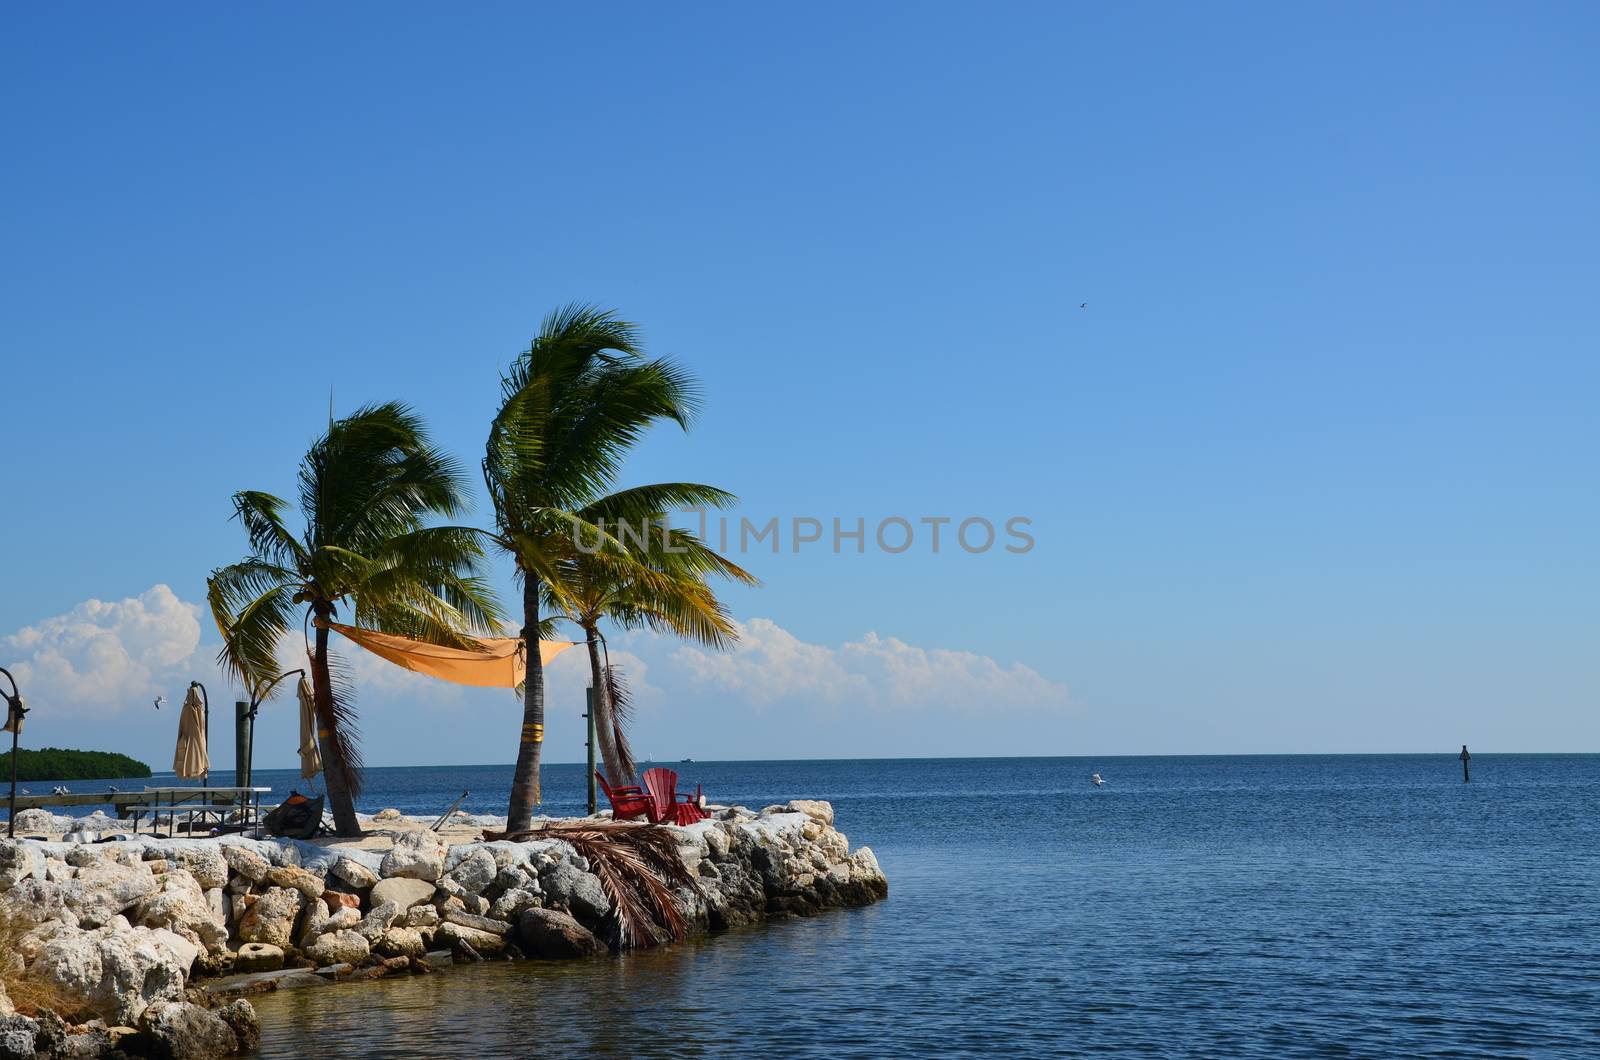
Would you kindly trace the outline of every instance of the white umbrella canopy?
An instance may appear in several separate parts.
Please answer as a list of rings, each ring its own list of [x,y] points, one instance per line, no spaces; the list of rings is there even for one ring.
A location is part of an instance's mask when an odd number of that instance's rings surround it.
[[[191,779],[203,777],[209,772],[209,763],[203,702],[197,687],[190,686],[181,710],[177,745],[173,765],[174,772],[179,778]]]
[[[318,774],[322,769],[322,762],[316,735],[316,725],[312,686],[303,674],[299,681],[297,691],[300,707],[300,742],[299,753],[301,760],[300,778],[308,779]]]

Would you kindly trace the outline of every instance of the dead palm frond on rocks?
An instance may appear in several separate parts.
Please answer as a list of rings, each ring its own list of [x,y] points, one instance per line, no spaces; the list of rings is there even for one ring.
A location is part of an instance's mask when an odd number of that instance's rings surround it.
[[[698,896],[702,891],[680,856],[676,837],[665,827],[617,822],[577,820],[552,822],[542,827],[509,832],[484,832],[485,841],[506,840],[517,842],[542,839],[558,839],[569,843],[589,864],[612,903],[621,948],[647,947],[668,941],[680,941],[687,936],[688,925],[673,888],[686,888]]]

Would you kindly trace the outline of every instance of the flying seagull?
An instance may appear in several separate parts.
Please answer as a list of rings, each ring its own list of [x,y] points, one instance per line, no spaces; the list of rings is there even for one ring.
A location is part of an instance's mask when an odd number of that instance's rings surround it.
[[[154,699],[154,704],[157,710],[159,710],[165,701],[165,697],[159,695]]]
[[[1096,787],[1103,786],[1104,782],[1102,777],[1098,772],[1091,775],[1091,781]]]
[[[1079,308],[1082,309],[1087,309],[1087,302],[1083,302],[1085,303],[1080,303]]]

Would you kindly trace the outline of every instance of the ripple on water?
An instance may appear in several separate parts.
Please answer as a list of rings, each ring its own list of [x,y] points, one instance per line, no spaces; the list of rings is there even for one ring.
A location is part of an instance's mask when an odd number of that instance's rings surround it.
[[[753,928],[654,952],[578,964],[500,964],[260,998],[266,1056],[346,1055],[507,1057],[532,1055],[737,1056],[1069,1055],[1258,1057],[1600,1055],[1600,908],[1600,757],[1480,755],[1469,787],[1451,756],[770,763],[695,763],[690,780],[718,796],[758,806],[799,794],[831,798],[851,843],[872,845],[890,878],[891,900],[876,907]],[[433,770],[426,783],[494,801],[488,778]],[[415,787],[418,777],[378,770],[371,800],[409,808],[425,794],[386,795],[383,778]],[[1096,770],[1111,782],[1104,790],[1087,785]]]

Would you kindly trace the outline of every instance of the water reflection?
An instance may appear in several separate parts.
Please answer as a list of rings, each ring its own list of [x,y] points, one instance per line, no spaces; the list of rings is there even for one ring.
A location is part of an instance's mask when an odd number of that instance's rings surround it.
[[[373,1057],[653,1056],[686,1057],[730,1053],[753,1041],[804,1043],[817,1032],[818,1004],[840,1004],[829,969],[834,959],[879,913],[880,907],[729,932],[668,948],[582,962],[496,962],[457,967],[435,974],[288,991],[254,998],[263,1023],[262,1057],[305,1057],[310,1046],[305,1033],[314,1028],[316,1054]],[[854,1006],[860,1015],[872,1006]]]

